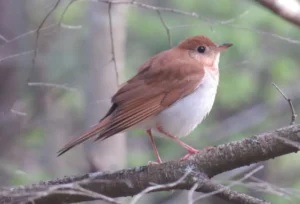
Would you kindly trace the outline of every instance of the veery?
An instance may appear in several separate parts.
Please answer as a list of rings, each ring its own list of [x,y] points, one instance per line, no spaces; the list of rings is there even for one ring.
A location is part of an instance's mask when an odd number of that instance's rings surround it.
[[[229,43],[218,45],[205,36],[196,36],[184,40],[177,46],[162,52],[154,56],[146,62],[139,68],[138,73],[124,84],[115,94],[111,99],[112,105],[106,115],[101,119],[97,125],[80,137],[72,141],[63,147],[58,153],[60,155],[77,145],[94,136],[98,135],[97,140],[103,140],[108,138],[119,132],[134,128],[140,128],[145,129],[150,139],[158,163],[162,162],[155,144],[152,134],[154,132],[159,135],[170,138],[188,150],[188,154],[181,159],[185,159],[199,151],[177,139],[187,135],[198,126],[208,114],[212,108],[216,95],[219,79],[219,62],[220,52],[233,45]]]

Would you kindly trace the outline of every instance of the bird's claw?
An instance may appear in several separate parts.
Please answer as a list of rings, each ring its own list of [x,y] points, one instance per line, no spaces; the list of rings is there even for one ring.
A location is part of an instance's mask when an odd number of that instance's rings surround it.
[[[162,162],[158,162],[148,161],[148,165],[157,165],[161,163]]]
[[[185,156],[180,159],[180,161],[186,160],[187,159],[191,156],[195,154],[199,153],[203,151],[208,151],[212,149],[213,147],[210,146],[203,149],[204,150],[190,149],[188,151],[189,153],[185,155]]]

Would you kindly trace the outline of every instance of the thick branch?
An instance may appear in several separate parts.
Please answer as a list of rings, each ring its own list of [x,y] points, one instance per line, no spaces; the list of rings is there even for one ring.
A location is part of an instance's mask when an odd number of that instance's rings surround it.
[[[300,3],[296,0],[283,1],[275,0],[254,0],[259,3],[268,9],[272,11],[276,14],[280,16],[284,19],[298,26],[300,26]]]
[[[189,160],[180,162],[176,161],[172,161],[157,165],[144,166],[112,172],[102,172],[92,173],[81,176],[68,177],[51,181],[43,182],[29,186],[11,188],[0,193],[0,203],[15,203],[12,201],[27,201],[36,198],[34,203],[69,203],[97,199],[81,192],[77,187],[80,181],[80,187],[111,197],[134,196],[151,185],[151,183],[160,184],[164,184],[174,182],[181,178],[188,171],[192,172],[183,182],[171,188],[165,189],[161,188],[159,191],[173,189],[191,189],[196,182],[206,181],[203,175],[207,175],[210,178],[223,172],[243,166],[277,157],[286,154],[299,151],[296,147],[277,139],[280,138],[295,142],[300,142],[300,125],[293,125],[270,132],[240,140],[217,146],[210,150],[203,151]],[[199,185],[198,191],[208,192],[207,185]]]

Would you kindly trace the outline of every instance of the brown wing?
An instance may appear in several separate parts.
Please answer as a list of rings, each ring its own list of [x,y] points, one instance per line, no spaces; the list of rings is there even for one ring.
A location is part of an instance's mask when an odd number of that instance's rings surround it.
[[[91,130],[80,137],[76,140],[68,144],[59,151],[59,155],[67,151],[78,144],[97,134],[101,134],[95,140],[103,140],[115,134],[127,129],[140,122],[154,115],[155,115],[181,98],[193,92],[200,83],[204,75],[204,71],[200,64],[185,60],[181,57],[176,58],[168,50],[155,56],[141,67],[137,75],[131,79],[125,84],[119,90],[112,98],[113,105],[104,118],[100,121],[98,125]]]

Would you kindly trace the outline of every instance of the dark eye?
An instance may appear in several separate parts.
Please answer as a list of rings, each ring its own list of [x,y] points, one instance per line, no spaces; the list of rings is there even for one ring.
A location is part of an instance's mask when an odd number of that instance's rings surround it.
[[[205,51],[205,47],[203,46],[199,46],[197,49],[198,52],[200,53],[204,53]]]

